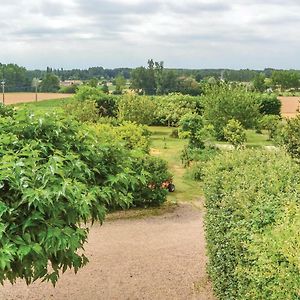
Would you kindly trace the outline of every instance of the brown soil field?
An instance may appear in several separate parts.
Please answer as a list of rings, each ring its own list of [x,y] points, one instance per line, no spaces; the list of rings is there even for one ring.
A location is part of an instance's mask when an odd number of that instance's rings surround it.
[[[5,96],[5,104],[12,104],[30,102],[34,102],[35,100],[36,94],[34,93],[6,93]],[[54,99],[61,99],[68,98],[74,95],[70,94],[50,93],[38,93],[38,101]],[[0,96],[0,100],[2,103],[2,93]]]
[[[298,111],[300,108],[300,97],[279,97],[279,98],[282,103],[282,105],[281,112],[284,117],[291,118],[295,117],[299,112]]]
[[[206,271],[205,239],[203,225],[203,212],[190,204],[181,204],[172,211],[160,216],[149,216],[139,219],[123,219],[106,221],[103,226],[95,225],[91,228],[88,242],[85,248],[90,262],[75,275],[72,271],[68,271],[62,275],[55,288],[49,283],[37,282],[27,287],[24,282],[19,282],[13,286],[7,283],[0,289],[0,300],[36,300],[40,299],[67,300],[84,300],[113,299],[117,300],[134,299],[190,300],[188,299],[214,300]]]

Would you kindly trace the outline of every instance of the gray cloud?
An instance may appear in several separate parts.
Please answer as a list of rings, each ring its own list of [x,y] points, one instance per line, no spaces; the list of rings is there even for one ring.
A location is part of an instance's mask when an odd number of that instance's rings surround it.
[[[85,67],[89,65],[103,65],[107,67],[126,66],[134,66],[142,64],[150,57],[165,61],[167,65],[177,67],[264,67],[271,66],[300,68],[297,58],[300,46],[300,34],[297,29],[300,21],[300,0],[233,0],[229,2],[224,0],[189,0],[185,1],[161,0],[50,0],[2,0],[0,13],[1,39],[0,56],[4,62],[14,62],[30,67],[44,67],[51,64],[56,67]]]

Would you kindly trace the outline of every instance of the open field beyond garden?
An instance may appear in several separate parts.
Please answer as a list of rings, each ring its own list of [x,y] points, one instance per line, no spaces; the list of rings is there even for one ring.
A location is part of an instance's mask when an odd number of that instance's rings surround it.
[[[36,101],[36,94],[34,93],[6,93],[5,96],[5,104],[12,104],[21,103],[32,102]],[[52,93],[38,93],[37,96],[37,101],[40,101],[54,99],[63,99],[68,98],[72,96],[72,94]],[[2,94],[1,96],[1,102],[2,100]]]
[[[300,102],[300,97],[279,97],[282,103],[282,106],[281,111],[283,116],[289,118],[295,117],[298,113],[300,107],[299,100]]]

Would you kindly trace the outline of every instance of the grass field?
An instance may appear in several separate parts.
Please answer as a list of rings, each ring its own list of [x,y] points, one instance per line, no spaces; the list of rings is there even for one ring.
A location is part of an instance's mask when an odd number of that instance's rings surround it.
[[[5,96],[5,104],[13,104],[22,103],[35,102],[36,100],[36,94],[34,93],[6,93]],[[38,93],[37,96],[37,101],[51,100],[54,99],[62,99],[69,98],[74,95],[72,94],[71,94],[51,93]],[[1,96],[1,102],[2,100],[2,94]]]

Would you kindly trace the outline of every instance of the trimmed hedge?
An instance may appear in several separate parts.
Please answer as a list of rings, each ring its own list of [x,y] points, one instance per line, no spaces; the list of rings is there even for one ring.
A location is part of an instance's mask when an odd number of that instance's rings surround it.
[[[263,300],[288,299],[293,300],[300,299],[300,206],[300,173],[299,167],[285,152],[271,152],[259,150],[245,150],[229,152],[218,156],[212,161],[208,163],[205,180],[205,189],[207,213],[205,219],[209,261],[208,269],[213,283],[215,293],[219,299],[225,300],[240,299],[259,299]]]

